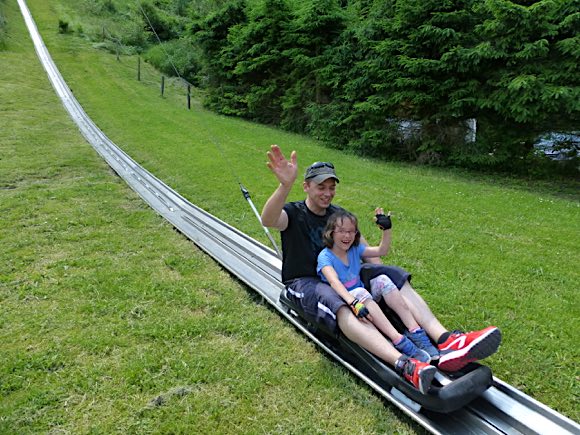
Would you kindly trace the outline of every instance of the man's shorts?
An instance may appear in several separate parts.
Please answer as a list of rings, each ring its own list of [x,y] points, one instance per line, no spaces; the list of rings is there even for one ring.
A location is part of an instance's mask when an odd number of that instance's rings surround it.
[[[411,280],[411,274],[402,268],[395,266],[382,265],[378,264],[365,263],[361,267],[360,277],[366,288],[370,290],[371,286],[370,280],[380,275],[387,275],[399,290],[403,287],[406,282]],[[371,291],[374,300],[378,302],[382,297],[383,293],[381,289],[378,291]]]
[[[322,282],[319,278],[313,277],[305,277],[292,280],[286,284],[286,296],[295,304],[302,309],[305,318],[312,323],[319,326],[333,334],[337,333],[338,329],[337,325],[336,314],[340,308],[347,305],[345,301],[341,298],[331,286]]]

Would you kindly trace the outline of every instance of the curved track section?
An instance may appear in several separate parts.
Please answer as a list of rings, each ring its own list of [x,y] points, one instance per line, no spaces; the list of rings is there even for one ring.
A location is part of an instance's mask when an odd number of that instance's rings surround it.
[[[279,302],[279,294],[283,287],[279,280],[281,262],[274,251],[194,205],[138,164],[111,141],[106,136],[89,118],[71,92],[48,53],[24,0],[17,0],[39,57],[55,90],[72,118],[77,124],[82,134],[118,175],[122,177],[153,209],[238,278],[257,292],[283,316],[327,353],[384,397],[432,433],[445,434],[580,434],[580,425],[556,412],[498,379],[494,378],[494,385],[468,407],[446,415],[419,411],[394,390],[387,391],[346,361],[313,334]]]

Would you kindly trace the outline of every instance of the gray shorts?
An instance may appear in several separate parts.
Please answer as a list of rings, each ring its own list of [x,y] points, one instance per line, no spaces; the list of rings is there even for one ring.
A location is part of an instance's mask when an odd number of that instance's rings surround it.
[[[395,285],[400,290],[406,282],[411,280],[411,274],[401,267],[366,263],[362,265],[360,275],[361,275],[361,279],[367,289],[372,289],[371,280],[381,275],[386,275]],[[382,298],[383,292],[379,286],[378,291],[371,292],[374,300],[378,302]]]
[[[336,314],[340,308],[347,305],[345,301],[341,298],[331,286],[322,282],[319,278],[313,277],[304,277],[295,279],[286,284],[286,296],[295,304],[302,309],[305,318],[313,324],[322,326],[329,331],[333,333],[337,332],[337,325]]]

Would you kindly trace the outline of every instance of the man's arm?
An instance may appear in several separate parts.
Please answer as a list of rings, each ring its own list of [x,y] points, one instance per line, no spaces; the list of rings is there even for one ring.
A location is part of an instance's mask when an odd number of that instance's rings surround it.
[[[267,201],[262,211],[261,218],[262,224],[267,227],[276,228],[282,232],[288,227],[288,217],[283,208],[297,176],[297,159],[295,150],[291,153],[290,160],[286,159],[279,147],[276,145],[272,145],[270,150],[267,154],[269,161],[266,165],[276,177],[280,184]]]
[[[262,210],[261,217],[262,224],[267,227],[275,228],[283,232],[288,227],[288,216],[283,208],[291,188],[280,184],[278,188],[274,192],[267,201]]]

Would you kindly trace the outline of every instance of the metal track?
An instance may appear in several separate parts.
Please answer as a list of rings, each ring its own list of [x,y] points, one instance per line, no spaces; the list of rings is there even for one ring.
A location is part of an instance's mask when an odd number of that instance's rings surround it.
[[[191,203],[160,180],[139,165],[111,141],[106,136],[89,118],[71,92],[48,53],[24,0],[17,0],[39,57],[55,90],[72,118],[77,124],[82,134],[118,175],[122,177],[153,209],[238,278],[257,292],[283,316],[337,361],[365,382],[378,393],[432,433],[443,434],[580,434],[580,425],[535,400],[498,379],[494,377],[494,385],[468,407],[450,414],[440,414],[416,411],[413,406],[395,391],[387,391],[342,358],[314,335],[279,302],[279,295],[283,285],[279,281],[281,262],[274,251]]]

